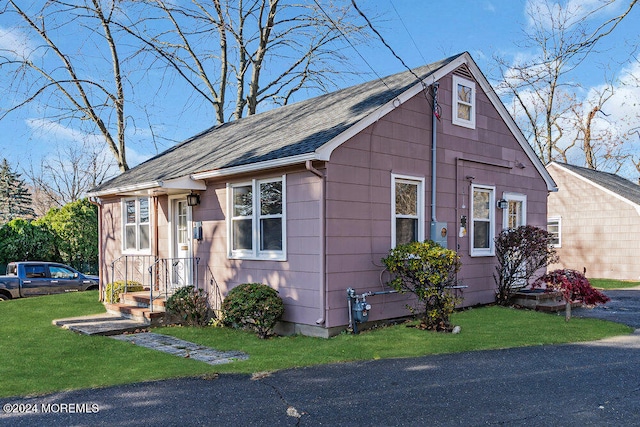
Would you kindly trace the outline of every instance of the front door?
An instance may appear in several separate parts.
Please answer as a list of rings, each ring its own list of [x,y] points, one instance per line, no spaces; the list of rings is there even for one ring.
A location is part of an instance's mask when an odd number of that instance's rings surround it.
[[[526,224],[526,195],[517,193],[504,193],[503,197],[508,203],[506,208],[503,213],[503,228],[508,229],[515,229]],[[515,282],[514,287],[519,289],[527,286],[527,282],[523,279]],[[524,265],[520,265],[518,269],[520,274],[524,275]]]
[[[191,209],[187,204],[186,199],[174,199],[172,203],[172,244],[173,246],[171,268],[172,272],[172,290],[185,286],[192,285],[192,252],[190,228],[191,218]]]

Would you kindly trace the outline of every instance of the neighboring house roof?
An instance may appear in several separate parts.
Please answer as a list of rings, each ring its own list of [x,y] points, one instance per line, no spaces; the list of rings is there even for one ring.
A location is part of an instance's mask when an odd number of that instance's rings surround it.
[[[465,64],[496,107],[546,182],[549,190],[556,190],[555,183],[522,135],[517,126],[468,53],[462,53],[425,66],[361,84],[213,127],[175,146],[93,189],[88,195],[99,196],[131,193],[138,190],[161,189],[206,189],[203,179],[302,163],[309,160],[329,160],[332,150],[404,102],[426,89],[426,86]]]
[[[563,169],[584,180],[588,181],[592,184],[597,186],[616,196],[634,204],[640,206],[640,185],[617,175],[610,173],[558,162],[552,162],[548,167],[554,166]]]

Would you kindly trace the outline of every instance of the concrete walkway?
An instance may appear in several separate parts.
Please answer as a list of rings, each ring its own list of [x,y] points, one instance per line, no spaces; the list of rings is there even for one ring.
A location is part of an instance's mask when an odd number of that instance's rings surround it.
[[[224,352],[173,337],[149,332],[128,334],[110,336],[112,338],[148,348],[168,353],[179,357],[195,359],[213,365],[228,363],[239,360],[244,360],[248,359],[248,355],[238,351],[228,351]]]
[[[104,335],[116,339],[174,355],[180,357],[195,359],[213,365],[228,363],[237,360],[246,360],[249,356],[243,352],[229,351],[221,351],[169,336],[148,332],[148,324],[108,313],[99,314],[70,318],[53,320],[51,324],[85,335]]]

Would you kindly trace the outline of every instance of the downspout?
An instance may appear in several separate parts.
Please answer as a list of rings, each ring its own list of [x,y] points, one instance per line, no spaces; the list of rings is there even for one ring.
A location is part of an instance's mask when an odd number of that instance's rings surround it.
[[[437,131],[438,107],[437,95],[439,86],[439,82],[433,82],[433,103],[432,126],[432,161],[431,170],[432,174],[431,185],[431,219],[432,223],[436,223],[436,184],[437,180],[436,165]],[[431,236],[432,240],[433,236]]]
[[[321,183],[320,206],[319,210],[320,218],[320,254],[321,258],[320,267],[320,309],[321,317],[316,320],[316,325],[325,325],[328,316],[328,312],[326,274],[325,233],[326,231],[326,206],[325,202],[326,186],[326,180],[323,172],[315,168],[311,160],[307,160],[305,163],[306,170],[312,173],[321,179]]]
[[[102,271],[103,254],[102,239],[102,204],[98,201],[99,199],[92,200],[92,198],[88,198],[89,202],[94,205],[98,207],[98,276],[100,277],[99,284],[99,302],[104,302],[102,297],[103,293],[103,280],[106,275],[100,274]]]

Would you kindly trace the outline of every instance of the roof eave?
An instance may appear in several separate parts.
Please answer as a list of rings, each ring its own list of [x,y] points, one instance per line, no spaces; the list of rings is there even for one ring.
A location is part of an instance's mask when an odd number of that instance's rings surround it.
[[[159,181],[159,180],[117,187],[108,188],[106,189],[87,193],[87,197],[99,197],[133,195],[142,194],[182,192],[185,191],[202,191],[206,190],[206,184],[202,181],[196,180],[189,176],[184,176],[178,178]]]

